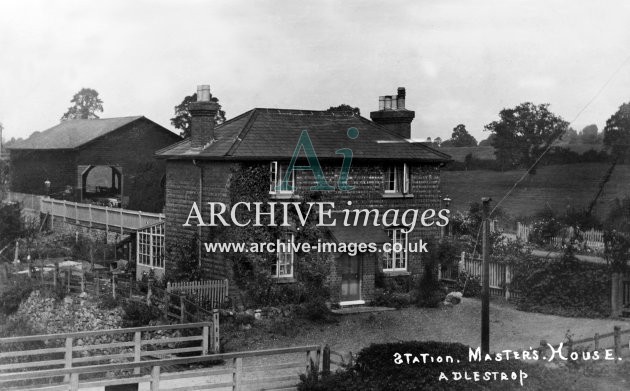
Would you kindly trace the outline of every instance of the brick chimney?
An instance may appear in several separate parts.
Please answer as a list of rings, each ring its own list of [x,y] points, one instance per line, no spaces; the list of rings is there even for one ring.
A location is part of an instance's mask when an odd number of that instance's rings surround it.
[[[415,112],[405,109],[406,91],[404,87],[399,87],[396,96],[379,96],[379,110],[370,113],[370,117],[374,122],[407,139],[411,138],[411,123],[415,116]]]
[[[219,108],[218,103],[210,101],[210,85],[199,85],[197,88],[197,101],[189,104],[188,110],[191,115],[190,132],[191,130],[191,147],[201,149],[211,142],[214,137],[215,117]]]

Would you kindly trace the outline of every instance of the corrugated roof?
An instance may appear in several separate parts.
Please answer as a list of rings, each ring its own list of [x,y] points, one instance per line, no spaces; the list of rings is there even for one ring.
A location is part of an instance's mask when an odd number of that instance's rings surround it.
[[[413,143],[363,117],[342,113],[330,113],[322,111],[255,108],[215,128],[215,141],[202,150],[191,148],[187,139],[156,152],[158,157],[176,158],[252,160],[263,159],[287,159],[291,158],[302,131],[307,130],[318,158],[340,158],[336,151],[341,148],[351,148],[355,159],[393,159],[416,160],[431,162],[445,162],[450,160],[450,156],[418,143]],[[355,139],[348,138],[348,129],[352,127],[359,129],[359,136]]]
[[[64,121],[53,127],[40,132],[34,132],[28,139],[16,142],[6,148],[11,149],[74,149],[103,135],[113,131],[119,128],[143,117],[144,116],[133,116],[129,117],[124,117],[101,119],[81,119]]]

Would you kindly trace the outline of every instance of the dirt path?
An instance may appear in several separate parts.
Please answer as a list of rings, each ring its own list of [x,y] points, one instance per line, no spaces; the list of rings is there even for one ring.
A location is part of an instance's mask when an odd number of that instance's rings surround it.
[[[372,343],[389,342],[404,340],[432,340],[448,342],[458,342],[472,346],[478,346],[480,342],[480,318],[481,304],[479,300],[465,298],[460,305],[435,309],[418,308],[412,307],[395,311],[341,316],[338,324],[314,324],[296,325],[298,329],[286,331],[285,335],[245,333],[242,340],[232,342],[234,350],[243,350],[316,344],[328,344],[335,350],[345,352],[357,352]],[[602,334],[613,331],[613,325],[618,325],[623,329],[630,329],[630,322],[617,320],[599,319],[569,318],[518,311],[507,305],[499,303],[490,303],[490,347],[492,351],[507,349],[520,349],[538,346],[541,338],[555,344],[563,341],[568,330],[574,339],[591,337],[596,333]]]

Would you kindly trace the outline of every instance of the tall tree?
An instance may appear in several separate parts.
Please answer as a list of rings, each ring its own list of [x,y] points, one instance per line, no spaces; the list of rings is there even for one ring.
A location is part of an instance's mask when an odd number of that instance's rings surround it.
[[[630,151],[630,102],[621,105],[616,113],[613,114],[607,121],[603,133],[604,133],[604,137],[603,141],[605,146],[610,149],[615,160],[622,162],[629,159]]]
[[[547,147],[562,135],[568,128],[569,123],[547,109],[549,104],[536,105],[527,101],[513,108],[502,109],[499,115],[500,119],[487,124],[484,129],[495,135],[492,144],[495,149],[495,154],[503,168],[516,167],[530,167]],[[533,167],[531,173],[535,172]]]
[[[193,93],[192,95],[186,96],[180,104],[174,107],[174,112],[175,116],[171,119],[171,123],[175,128],[180,129],[180,135],[185,138],[190,136],[190,128],[191,116],[188,110],[189,104],[197,100],[197,94]],[[215,126],[226,121],[225,111],[221,109],[221,105],[219,104],[219,109],[215,117]],[[219,99],[210,95],[210,100],[214,102],[219,103]]]
[[[360,109],[357,107],[353,107],[349,105],[345,104],[341,104],[338,106],[333,107],[331,106],[328,110],[327,108],[326,112],[333,113],[337,113],[352,114],[356,116],[360,116]]]
[[[469,134],[464,124],[458,124],[453,130],[451,137],[452,142],[452,146],[457,147],[462,147],[477,146],[477,140],[473,136]]]
[[[590,144],[594,144],[598,143],[598,128],[596,124],[592,124],[587,126],[582,129],[580,136],[582,143]]]
[[[79,92],[74,95],[71,101],[73,104],[61,118],[62,121],[74,119],[97,119],[100,117],[95,113],[99,112],[103,112],[103,101],[99,98],[99,94],[96,90],[89,88],[82,88]]]

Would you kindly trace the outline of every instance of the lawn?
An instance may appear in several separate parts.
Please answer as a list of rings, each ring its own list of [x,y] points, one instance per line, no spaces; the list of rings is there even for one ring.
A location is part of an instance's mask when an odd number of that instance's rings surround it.
[[[528,216],[546,208],[550,208],[556,211],[564,211],[568,206],[587,207],[595,196],[604,175],[609,168],[609,164],[601,163],[584,163],[580,164],[546,166],[538,169],[537,173],[526,178],[501,205],[502,209],[509,213],[512,217]],[[443,171],[441,175],[441,186],[442,194],[447,195],[453,200],[452,209],[461,211],[466,210],[471,202],[480,202],[481,197],[492,197],[494,206],[523,174],[526,170],[517,170],[502,172],[483,170],[472,170],[470,171]],[[606,217],[615,198],[621,198],[630,193],[628,182],[630,171],[630,165],[618,165],[598,201],[594,210],[595,214],[601,219]]]

